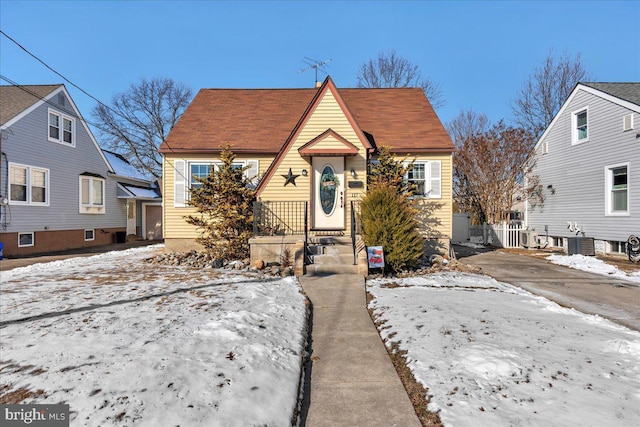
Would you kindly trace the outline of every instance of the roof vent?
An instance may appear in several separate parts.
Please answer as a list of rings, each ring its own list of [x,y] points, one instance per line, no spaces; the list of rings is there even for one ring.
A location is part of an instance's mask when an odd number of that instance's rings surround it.
[[[623,131],[633,130],[633,113],[629,113],[631,114],[628,114],[623,117]]]
[[[58,104],[62,106],[66,105],[65,104],[65,97],[63,93],[59,93],[58,96]]]

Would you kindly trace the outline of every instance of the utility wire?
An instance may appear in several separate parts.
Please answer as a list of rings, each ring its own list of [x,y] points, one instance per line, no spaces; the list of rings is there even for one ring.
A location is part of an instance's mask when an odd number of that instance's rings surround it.
[[[35,59],[47,68],[89,97],[105,107],[118,114],[107,105],[71,81],[63,75],[50,66],[49,65],[27,49],[14,39],[5,33],[4,31],[0,30],[0,34],[4,35],[7,38],[29,55]]]
[[[42,100],[45,103],[54,107],[58,110],[60,110],[69,115],[75,116],[75,112],[67,109],[59,105],[54,103],[47,99],[28,89],[28,85],[21,85],[8,77],[0,74],[0,79],[38,99]],[[78,120],[94,127],[104,132],[105,130],[101,124],[95,123],[85,119],[81,114]]]
[[[37,99],[41,100],[45,103],[54,107],[58,110],[61,110],[67,114],[75,116],[75,112],[70,111],[63,108],[59,105],[54,103],[47,99],[28,89],[28,87],[21,85],[9,78],[1,74],[0,75],[0,79],[5,81],[15,87],[16,87],[32,96]],[[102,127],[102,125],[88,121],[81,114],[77,119],[85,124],[89,124],[104,132],[107,132]],[[186,178],[183,173],[182,173],[176,169],[173,163],[169,162],[169,164],[174,170],[175,173],[179,174],[182,178],[186,180]]]
[[[47,68],[89,97],[94,100],[100,105],[127,121],[129,120],[128,118],[119,112],[92,95],[74,83],[45,62],[3,31],[0,29],[0,34],[2,34],[30,56],[35,59]],[[162,142],[168,147],[171,152],[174,152],[173,148],[168,144],[164,138],[163,138]],[[105,130],[98,126],[83,119],[84,123],[89,123],[104,132]],[[146,135],[142,135],[142,138],[146,138]]]
[[[84,94],[97,102],[102,106],[125,120],[129,119],[119,112],[92,95],[74,83],[27,49],[18,42],[0,29],[0,34],[2,34],[17,46],[40,63],[70,84],[79,90]],[[25,90],[23,86],[11,81],[3,76],[0,76],[4,80],[13,85],[19,87],[37,98],[42,100],[52,105],[53,105],[46,100],[27,90]],[[97,124],[87,121],[80,113],[80,118],[84,123],[89,124],[106,133],[104,128]],[[163,137],[162,142],[167,146],[172,153],[174,153],[173,149]],[[184,175],[175,169],[175,165],[170,162],[171,167],[185,179]],[[146,138],[146,135],[139,134],[138,137],[139,137]],[[128,130],[129,133],[132,130]]]

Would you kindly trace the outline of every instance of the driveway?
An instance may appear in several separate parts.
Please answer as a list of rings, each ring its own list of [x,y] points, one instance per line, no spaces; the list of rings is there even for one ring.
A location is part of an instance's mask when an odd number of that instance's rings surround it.
[[[529,256],[509,253],[504,251],[492,251],[476,250],[453,245],[460,262],[482,268],[483,272],[500,281],[512,284],[538,295],[543,296],[565,307],[572,307],[582,312],[598,315],[640,332],[640,287],[636,283],[585,272],[553,264],[547,261]]]

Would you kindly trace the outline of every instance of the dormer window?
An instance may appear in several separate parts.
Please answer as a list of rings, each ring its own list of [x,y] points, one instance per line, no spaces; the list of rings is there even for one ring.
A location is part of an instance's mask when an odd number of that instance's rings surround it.
[[[75,146],[75,119],[71,117],[51,109],[49,109],[49,114],[48,137],[49,141],[56,142],[71,146]]]
[[[577,144],[588,141],[588,110],[589,109],[585,108],[572,114],[572,144]]]

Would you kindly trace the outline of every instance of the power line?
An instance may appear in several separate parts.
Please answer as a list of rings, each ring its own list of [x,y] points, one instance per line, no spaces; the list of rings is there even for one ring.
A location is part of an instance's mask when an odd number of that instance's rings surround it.
[[[75,111],[71,111],[57,104],[56,104],[32,91],[27,88],[28,85],[22,85],[18,83],[6,76],[0,74],[0,79],[38,99],[70,115],[75,116]],[[92,126],[101,131],[107,133],[107,130],[104,129],[101,124],[95,123],[88,120],[84,118],[82,114],[76,118],[80,121]]]
[[[97,102],[102,106],[126,121],[130,120],[118,111],[101,101],[74,83],[34,54],[0,29],[0,33],[3,35],[15,44],[21,49],[57,75],[89,97]],[[98,125],[89,122],[82,118],[84,122],[89,124],[104,132],[106,131]],[[172,153],[174,152],[173,148],[168,144],[164,138],[162,138],[162,142],[167,146]],[[147,135],[142,134],[138,134],[138,138],[146,139]],[[131,132],[131,129],[126,131]],[[16,84],[14,85],[21,86]]]
[[[47,99],[28,89],[26,85],[22,85],[18,83],[6,76],[0,74],[0,79],[12,85],[34,97],[43,101],[49,105],[54,106],[56,109],[61,110],[67,114],[75,116],[75,112],[68,110],[61,106],[52,102],[48,99]],[[93,126],[102,131],[106,131],[99,124],[91,122],[81,115],[78,118],[80,121]]]
[[[49,65],[27,49],[14,39],[5,33],[4,31],[0,30],[0,34],[4,35],[7,38],[11,41],[21,49],[57,75],[76,88],[89,97],[105,107],[115,112],[115,111],[98,99],[90,94],[86,91],[71,81],[63,75],[50,66]]]
[[[70,111],[63,108],[60,105],[56,104],[32,91],[23,85],[21,85],[9,78],[5,76],[0,74],[0,79],[5,81],[15,87],[27,93],[35,98],[40,100],[47,104],[52,106],[59,110],[61,110],[67,114],[75,116],[75,112]],[[77,118],[80,121],[89,124],[102,131],[108,133],[102,128],[100,124],[94,123],[87,120],[80,114]],[[174,172],[181,175],[183,179],[187,179],[186,178],[183,173],[182,173],[176,169],[174,163],[168,162],[174,170]],[[171,151],[173,152],[170,146]]]
[[[97,103],[128,122],[128,118],[108,105],[104,103],[70,80],[45,62],[3,31],[0,29],[0,34],[3,35],[30,56],[38,61],[48,69],[79,90],[84,94],[97,102]],[[0,78],[32,95],[37,98],[42,100],[50,105],[53,105],[57,108],[61,108],[60,107],[51,103],[47,100],[28,90],[21,85],[4,76],[0,76]],[[99,130],[108,134],[110,133],[100,125],[90,122],[80,113],[79,116],[79,120],[94,127]],[[134,135],[138,133],[137,138],[146,139],[147,135],[142,134],[139,130],[129,128],[126,132]],[[170,144],[168,144],[164,137],[162,141],[172,153],[175,153]],[[174,163],[169,162],[175,173],[182,175],[182,178],[186,179],[182,173],[176,170]]]

